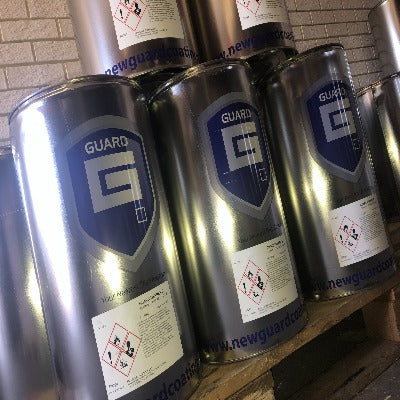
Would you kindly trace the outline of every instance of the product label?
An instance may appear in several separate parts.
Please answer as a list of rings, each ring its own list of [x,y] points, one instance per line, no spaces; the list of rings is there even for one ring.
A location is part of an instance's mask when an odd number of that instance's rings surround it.
[[[383,251],[389,247],[389,243],[385,229],[384,223],[378,201],[374,194],[355,202],[331,211],[330,216],[332,232],[339,261],[341,267],[345,267],[352,264],[369,258]]]
[[[286,5],[284,0],[236,0],[241,25],[243,30],[250,28],[257,25],[273,22],[282,23],[288,23],[289,21]]]
[[[180,338],[177,321],[168,282],[164,282],[159,286],[136,298],[114,309],[92,318],[92,322],[103,373],[104,379],[109,400],[117,399],[131,392],[155,378],[167,369],[183,356],[183,350]]]
[[[276,311],[284,307],[294,301],[298,296],[289,251],[286,242],[285,237],[282,235],[266,242],[232,254],[231,259],[243,322],[244,323],[263,317]]]
[[[71,132],[60,146],[64,196],[67,203],[71,225],[75,233],[81,234],[78,242],[98,259],[103,259],[105,250],[124,260],[130,260],[129,267],[134,270],[140,267],[141,263],[151,246],[157,225],[158,217],[157,202],[142,136],[138,132],[128,119],[115,116],[103,116],[89,120]]]
[[[350,181],[357,181],[362,171],[364,163],[363,150],[363,134],[356,106],[356,101],[350,86],[341,80],[336,80],[323,83],[312,89],[306,100],[306,109],[309,119],[311,133],[308,134],[308,144],[312,155],[319,164],[330,173]]]
[[[222,97],[209,106],[200,118],[206,147],[205,152],[207,156],[207,167],[213,188],[228,202],[235,208],[243,212],[259,218],[264,218],[271,189],[271,171],[265,142],[257,110],[245,100],[239,100],[241,95],[232,93]]]
[[[109,0],[119,47],[120,50],[135,44],[154,39],[170,37],[175,38],[184,38],[183,30],[176,0]]]

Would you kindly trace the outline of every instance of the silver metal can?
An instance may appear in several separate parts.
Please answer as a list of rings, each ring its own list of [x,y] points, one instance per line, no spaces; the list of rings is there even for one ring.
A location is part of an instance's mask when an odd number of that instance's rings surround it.
[[[256,92],[249,79],[249,67],[239,61],[224,62],[213,61],[190,69],[164,84],[156,93],[150,103],[150,111],[160,156],[179,247],[194,321],[204,361],[222,363],[246,358],[262,352],[292,337],[305,325],[306,317],[297,287],[297,279],[283,215],[257,105]]]
[[[27,225],[10,146],[3,143],[0,146],[0,297],[0,398],[10,400],[33,400],[37,399],[50,400],[55,400],[57,396],[56,386],[50,354],[38,283],[36,278]]]
[[[384,76],[386,76],[400,71],[400,0],[383,0],[376,5],[369,13],[368,18],[375,41],[375,45],[382,70]]]
[[[132,76],[152,71],[170,68],[186,68],[198,63],[198,55],[188,8],[188,0],[96,0],[95,4],[90,0],[68,0],[69,8],[77,40],[80,57],[85,74],[102,74]]]
[[[20,104],[10,117],[10,126],[17,165],[26,203],[49,334],[62,399],[121,399],[165,397],[183,399],[190,395],[198,383],[197,372],[199,364],[172,230],[149,129],[148,114],[141,89],[133,82],[125,78],[99,76],[75,79],[37,93]]]
[[[394,273],[396,267],[388,237],[386,225],[382,214],[380,200],[359,116],[353,84],[346,56],[342,45],[327,45],[312,49],[293,58],[280,66],[264,81],[263,92],[266,113],[269,117],[269,136],[272,147],[272,157],[276,167],[278,184],[281,192],[290,235],[293,239],[293,249],[305,292],[317,299],[345,296],[385,279]]]
[[[396,127],[397,112],[399,105],[399,100],[397,97],[397,102],[389,103],[391,95],[386,96],[382,93],[385,89],[391,91],[395,88],[390,85],[383,87],[384,81],[379,81],[357,92],[357,97],[360,114],[364,129],[368,139],[369,147],[383,206],[387,220],[398,220],[400,216],[400,186],[396,184],[396,177],[400,185],[399,154],[399,141],[396,137],[396,133],[399,128],[393,129],[392,122]],[[385,141],[385,131],[387,134],[391,157],[389,157],[388,148]],[[375,92],[381,96],[381,102],[373,96]],[[378,109],[378,103],[382,116],[381,120]],[[395,114],[391,117],[394,110]]]
[[[217,58],[248,58],[258,54],[279,48],[291,53],[296,51],[293,33],[289,20],[287,9],[284,0],[269,1],[265,0],[250,0],[242,1],[220,0],[196,0],[191,4],[193,20],[199,38],[198,43],[202,61],[211,60]]]

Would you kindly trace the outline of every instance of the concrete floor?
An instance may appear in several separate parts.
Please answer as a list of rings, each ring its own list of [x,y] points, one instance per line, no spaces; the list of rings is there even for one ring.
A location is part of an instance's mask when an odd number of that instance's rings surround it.
[[[357,395],[353,400],[400,400],[400,360],[398,360],[381,375],[367,386],[364,390]]]

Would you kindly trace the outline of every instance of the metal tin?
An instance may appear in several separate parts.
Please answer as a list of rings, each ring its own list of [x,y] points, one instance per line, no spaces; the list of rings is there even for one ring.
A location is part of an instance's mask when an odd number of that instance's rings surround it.
[[[101,74],[133,76],[152,71],[173,68],[186,68],[198,63],[198,55],[188,9],[188,0],[164,0],[160,1],[138,0],[96,0],[95,6],[92,0],[68,0],[69,8],[77,40],[80,57],[85,74]]]
[[[282,48],[291,53],[296,51],[293,33],[289,20],[287,9],[284,0],[277,0],[272,3],[265,0],[252,0],[243,2],[227,0],[194,0],[192,4],[192,18],[197,32],[200,51],[202,61],[211,60],[217,58],[241,58],[246,59],[263,52],[278,48]]]
[[[384,76],[400,71],[400,59],[399,55],[400,51],[400,0],[385,0],[378,3],[369,13],[368,18],[375,41],[375,45],[382,70]]]
[[[182,399],[190,396],[198,382],[197,373],[199,364],[171,226],[148,123],[148,114],[141,89],[133,82],[123,78],[98,76],[71,80],[62,85],[39,92],[20,104],[10,117],[10,126],[16,161],[25,198],[50,339],[62,399],[121,399],[166,397]]]
[[[190,69],[164,84],[156,93],[150,103],[150,112],[159,149],[166,186],[188,291],[191,295],[189,299],[203,358],[206,362],[228,362],[246,358],[262,352],[294,336],[305,325],[306,317],[297,288],[297,280],[281,207],[257,106],[256,93],[249,79],[249,69],[244,63],[214,61]]]
[[[0,398],[10,400],[33,400],[38,399],[53,400],[57,398],[56,388],[39,291],[29,239],[28,228],[26,224],[22,201],[18,186],[11,148],[3,143],[0,147],[0,294]]]
[[[266,113],[269,117],[269,133],[272,157],[276,167],[278,184],[281,192],[290,235],[293,239],[293,248],[305,292],[317,299],[323,298],[328,299],[348,295],[387,278],[394,273],[396,267],[387,234],[386,224],[382,215],[380,200],[360,121],[353,84],[346,55],[341,45],[326,45],[305,52],[278,67],[263,84],[263,95]]]
[[[398,183],[400,183],[398,152],[398,140],[396,137],[396,129],[393,129],[392,122],[396,124],[396,115],[399,104],[397,98],[397,103],[387,103],[391,96],[386,96],[382,93],[385,89],[390,91],[393,89],[392,84],[382,88],[383,81],[379,81],[361,90],[357,94],[358,104],[361,118],[368,140],[372,160],[385,214],[388,220],[398,220],[400,216],[400,186],[396,184],[395,176],[397,176]],[[378,100],[374,98],[374,92],[378,91],[381,95],[380,108],[384,107],[387,111],[382,113],[382,121],[378,110]],[[391,156],[390,158],[385,140],[384,132],[387,132]],[[395,112],[394,116],[390,117],[394,110]]]

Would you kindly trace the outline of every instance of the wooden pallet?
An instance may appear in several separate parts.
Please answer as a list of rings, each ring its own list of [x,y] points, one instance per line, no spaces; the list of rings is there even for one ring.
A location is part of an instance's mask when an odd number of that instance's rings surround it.
[[[362,310],[369,339],[334,365],[317,379],[301,388],[290,400],[350,399],[359,391],[400,357],[400,270],[395,275],[381,284],[342,299],[320,302],[305,301],[309,319],[308,323],[304,329],[288,342],[262,355],[240,362],[218,366],[212,365],[204,365],[200,386],[192,396],[190,400],[220,400],[224,399],[237,400],[275,400],[274,389],[274,382],[271,369],[293,353],[357,311]],[[398,264],[400,267],[400,223],[388,225]]]

